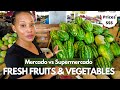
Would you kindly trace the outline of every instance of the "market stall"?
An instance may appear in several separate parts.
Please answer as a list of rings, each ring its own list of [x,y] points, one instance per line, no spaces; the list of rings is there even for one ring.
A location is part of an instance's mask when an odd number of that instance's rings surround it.
[[[113,75],[99,75],[95,74],[89,75],[76,75],[78,74],[72,75],[73,74],[67,75],[67,72],[65,72],[65,75],[58,75],[57,79],[120,79],[120,39],[119,26],[117,23],[114,27],[110,28],[105,27],[97,24],[98,23],[93,23],[93,20],[97,21],[95,20],[97,19],[89,18],[85,19],[85,17],[80,16],[76,16],[72,22],[66,22],[66,21],[55,24],[43,24],[37,23],[35,24],[36,30],[36,36],[35,40],[36,40],[39,46],[39,48],[48,48],[52,50],[55,45],[58,45],[59,49],[62,50],[61,52],[56,55],[56,59],[57,58],[64,61],[69,60],[81,61],[85,61],[89,60],[93,62],[90,66],[85,64],[85,65],[77,64],[79,65],[72,64],[72,68],[74,66],[75,68],[79,67],[94,68],[104,68],[103,72],[107,71],[105,69],[114,67],[115,69],[115,74]],[[5,66],[4,62],[4,58],[6,53],[6,50],[12,46],[12,44],[14,44],[17,37],[17,36],[15,33],[11,32],[7,32],[5,35],[0,38],[0,73],[2,77],[2,70]],[[70,67],[66,66],[62,66],[64,69],[65,71],[65,68],[70,69]]]

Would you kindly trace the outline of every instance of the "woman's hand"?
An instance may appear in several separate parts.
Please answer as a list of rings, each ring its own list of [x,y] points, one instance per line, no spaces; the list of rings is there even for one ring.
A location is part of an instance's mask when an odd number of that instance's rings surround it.
[[[47,52],[49,53],[45,52],[45,56],[48,58],[50,58],[55,54],[56,54],[61,51],[63,50],[58,50],[58,45],[56,45],[53,50],[53,54],[52,52]]]
[[[50,58],[54,55],[53,54],[52,52],[47,52],[49,53],[45,52],[45,56],[48,58]]]
[[[56,54],[61,51],[63,50],[58,50],[58,45],[56,45],[53,50],[54,54]]]

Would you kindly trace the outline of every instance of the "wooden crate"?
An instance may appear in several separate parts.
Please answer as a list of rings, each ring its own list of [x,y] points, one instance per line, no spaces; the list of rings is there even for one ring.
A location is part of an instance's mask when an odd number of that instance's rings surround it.
[[[120,32],[118,31],[119,27],[118,25],[114,26],[113,28],[109,29],[111,34],[114,36],[116,42],[117,41],[119,45],[120,43]]]
[[[49,47],[50,41],[50,32],[52,29],[57,30],[59,29],[59,24],[36,24],[36,40],[38,43],[40,48],[45,48]]]
[[[119,27],[117,27],[117,33],[115,39],[118,43],[120,46],[120,32],[118,31]]]
[[[109,29],[111,34],[116,38],[118,30],[118,25],[114,26],[113,28]]]

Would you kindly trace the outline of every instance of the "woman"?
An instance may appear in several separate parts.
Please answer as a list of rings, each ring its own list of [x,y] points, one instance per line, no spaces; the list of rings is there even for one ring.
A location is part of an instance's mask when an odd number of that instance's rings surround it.
[[[12,22],[12,27],[13,31],[17,33],[18,37],[16,41],[17,42],[13,44],[11,48],[8,49],[5,59],[5,63],[7,67],[18,67],[16,68],[20,67],[24,67],[24,58],[50,58],[54,55],[52,54],[43,54],[39,48],[34,41],[35,35],[35,26],[34,19],[32,15],[29,11],[17,11],[19,12],[15,12],[13,13]],[[47,75],[39,76],[31,75],[27,74],[29,75],[10,75],[9,79],[36,79],[34,78],[43,79],[49,79],[53,77],[53,75]],[[55,55],[56,54],[60,51],[58,51],[58,46],[56,46],[53,51],[54,51]],[[58,71],[58,67],[56,67],[56,72]]]

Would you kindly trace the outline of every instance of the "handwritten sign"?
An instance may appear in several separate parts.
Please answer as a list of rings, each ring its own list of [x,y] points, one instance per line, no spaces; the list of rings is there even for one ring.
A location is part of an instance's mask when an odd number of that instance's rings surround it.
[[[102,18],[102,24],[106,27],[110,28],[115,26],[117,22],[117,15],[113,13],[107,13],[109,12],[105,13],[100,16],[102,16],[101,20]]]

